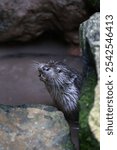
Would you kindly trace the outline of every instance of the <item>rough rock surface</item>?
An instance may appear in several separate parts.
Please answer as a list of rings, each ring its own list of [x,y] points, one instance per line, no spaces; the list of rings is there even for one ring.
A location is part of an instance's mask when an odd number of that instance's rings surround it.
[[[77,32],[79,27],[79,24],[85,20],[89,15],[86,8],[85,9],[85,4],[83,0],[16,0],[12,1],[6,0],[1,0],[0,3],[0,41],[7,41],[11,40],[20,41],[27,41],[35,38],[42,34],[44,32],[49,30],[50,31],[58,31],[65,35],[66,40],[70,41],[70,42],[78,44],[78,36]]]
[[[88,55],[90,50],[93,55],[95,60],[97,73],[98,77],[98,81],[97,85],[95,89],[95,98],[94,105],[90,113],[89,120],[89,124],[93,133],[94,133],[95,137],[99,140],[99,136],[100,130],[99,132],[100,120],[99,114],[100,110],[99,102],[100,94],[99,90],[100,76],[100,13],[95,13],[94,15],[90,17],[90,19],[86,21],[82,24],[81,24],[80,28],[81,42],[82,50],[83,48],[83,53],[84,55]]]
[[[63,116],[62,112],[56,110],[54,107],[41,105],[32,106],[12,107],[8,106],[0,105],[0,150],[71,150],[73,149],[72,145],[70,141],[69,133],[69,129],[68,125]]]

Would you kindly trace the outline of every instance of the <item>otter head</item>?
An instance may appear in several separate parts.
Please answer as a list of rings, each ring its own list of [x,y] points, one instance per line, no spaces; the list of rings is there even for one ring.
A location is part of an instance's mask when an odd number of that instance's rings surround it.
[[[61,62],[57,62],[51,61],[52,62],[44,63],[39,63],[38,65],[38,69],[40,80],[41,80],[46,83],[49,82],[52,84],[55,84],[60,85],[73,82],[76,77],[77,77],[76,74],[73,73],[73,72],[68,66]]]

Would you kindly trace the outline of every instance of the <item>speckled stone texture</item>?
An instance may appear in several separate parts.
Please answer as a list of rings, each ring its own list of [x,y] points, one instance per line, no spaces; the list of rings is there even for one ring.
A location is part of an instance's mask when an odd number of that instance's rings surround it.
[[[39,36],[43,33],[47,31],[50,31],[62,33],[67,41],[78,44],[79,40],[78,39],[78,30],[80,23],[87,19],[89,17],[89,13],[86,8],[84,0],[15,0],[11,1],[7,0],[1,0],[0,3],[0,41],[7,41],[11,40],[20,41],[27,41],[33,39],[34,39]]]
[[[12,107],[8,106],[0,105],[0,150],[73,150],[73,147],[70,141],[69,130],[68,124],[67,123],[64,118],[63,114],[55,108],[50,106],[39,105],[33,106],[24,105],[19,107]]]

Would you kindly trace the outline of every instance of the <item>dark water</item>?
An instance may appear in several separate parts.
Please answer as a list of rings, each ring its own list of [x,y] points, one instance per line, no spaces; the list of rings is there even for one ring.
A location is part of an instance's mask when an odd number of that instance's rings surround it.
[[[80,70],[82,69],[82,63],[81,58],[70,56],[68,54],[69,46],[65,43],[54,39],[50,39],[44,38],[46,39],[42,40],[31,43],[24,44],[20,43],[4,44],[0,45],[0,103],[3,104],[10,104],[14,105],[25,104],[34,104],[38,103],[51,105],[52,103],[51,99],[44,85],[38,78],[38,73],[36,68],[34,65],[34,61],[43,62],[45,62],[51,60],[56,60],[63,61],[68,64]]]

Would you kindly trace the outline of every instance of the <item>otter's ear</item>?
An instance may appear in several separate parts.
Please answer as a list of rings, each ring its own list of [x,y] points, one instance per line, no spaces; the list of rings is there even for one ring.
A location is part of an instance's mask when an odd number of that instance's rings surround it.
[[[77,77],[77,75],[73,73],[70,74],[70,78],[68,82],[69,83],[73,83]]]

